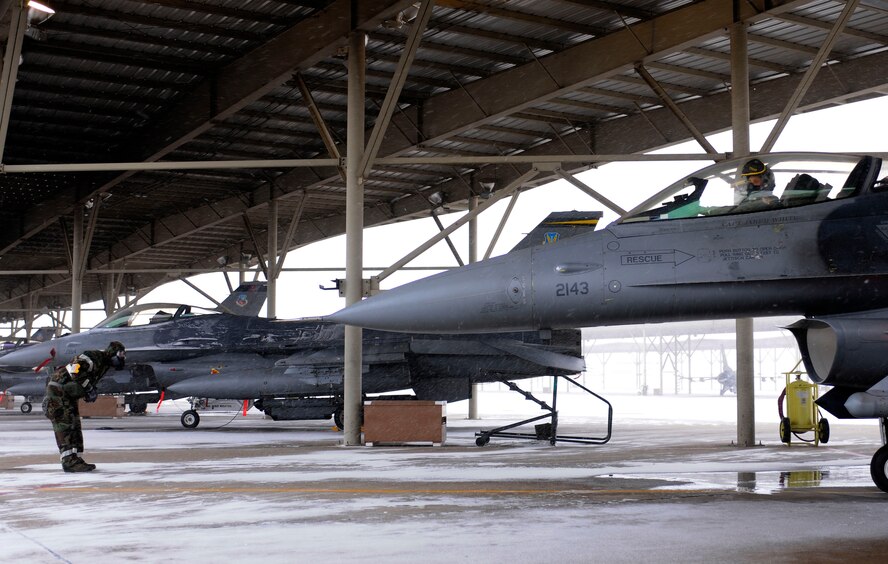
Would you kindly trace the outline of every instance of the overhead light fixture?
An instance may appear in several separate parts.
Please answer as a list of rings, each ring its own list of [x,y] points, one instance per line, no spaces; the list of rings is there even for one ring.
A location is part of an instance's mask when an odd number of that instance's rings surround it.
[[[403,27],[407,24],[413,22],[417,17],[421,4],[420,2],[416,2],[404,10],[398,13],[395,18],[383,21],[383,27],[390,29],[399,29]]]
[[[478,181],[481,188],[481,193],[478,195],[482,198],[487,199],[491,197],[494,191],[496,185],[495,181]]]
[[[436,191],[428,196],[428,201],[436,207],[442,204],[444,200],[442,192]]]
[[[46,21],[55,14],[55,10],[44,4],[30,0],[27,5],[28,9],[27,19],[29,25],[40,25]]]
[[[27,5],[27,27],[24,33],[33,40],[42,41],[46,40],[46,33],[42,30],[35,27],[42,24],[55,14],[55,10],[41,3],[30,0]]]

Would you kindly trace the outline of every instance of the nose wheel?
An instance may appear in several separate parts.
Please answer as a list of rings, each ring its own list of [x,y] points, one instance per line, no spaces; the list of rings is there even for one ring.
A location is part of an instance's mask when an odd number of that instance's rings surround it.
[[[196,428],[199,424],[200,420],[199,414],[194,410],[186,410],[182,415],[180,420],[183,427],[190,429]]]
[[[877,487],[884,492],[888,493],[888,445],[883,445],[873,456],[870,467],[872,479]]]

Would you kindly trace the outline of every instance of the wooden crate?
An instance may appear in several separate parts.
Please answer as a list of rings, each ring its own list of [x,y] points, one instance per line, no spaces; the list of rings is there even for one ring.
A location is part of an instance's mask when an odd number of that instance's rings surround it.
[[[430,444],[436,446],[442,446],[446,439],[446,401],[373,400],[364,403],[364,441],[367,446],[380,445]]]
[[[0,402],[0,409],[4,409],[9,410],[14,409],[15,405],[14,398],[11,394],[5,394]]]
[[[125,416],[125,405],[123,396],[99,396],[95,402],[89,403],[79,399],[78,405],[81,417],[112,417],[117,418]]]

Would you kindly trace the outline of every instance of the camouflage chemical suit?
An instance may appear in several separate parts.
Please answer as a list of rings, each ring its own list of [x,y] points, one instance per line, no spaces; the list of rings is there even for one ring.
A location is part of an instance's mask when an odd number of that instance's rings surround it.
[[[78,400],[82,398],[89,403],[96,400],[98,383],[110,368],[123,369],[125,362],[125,348],[121,343],[114,341],[104,351],[96,350],[86,351],[76,357],[67,365],[57,369],[48,382],[43,407],[45,416],[51,421],[60,453],[62,467],[65,472],[87,472],[95,469],[95,465],[86,463],[79,455],[84,449],[82,431],[78,405]]]

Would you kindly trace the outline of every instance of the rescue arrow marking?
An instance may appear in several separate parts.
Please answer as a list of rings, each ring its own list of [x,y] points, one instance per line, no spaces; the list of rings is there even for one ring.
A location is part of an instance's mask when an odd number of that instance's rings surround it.
[[[621,265],[641,265],[664,264],[672,264],[677,266],[695,257],[694,256],[679,250],[669,250],[665,251],[647,251],[622,255],[621,260]]]

